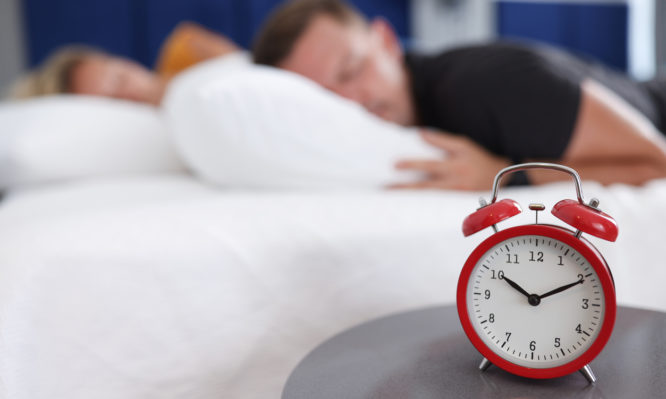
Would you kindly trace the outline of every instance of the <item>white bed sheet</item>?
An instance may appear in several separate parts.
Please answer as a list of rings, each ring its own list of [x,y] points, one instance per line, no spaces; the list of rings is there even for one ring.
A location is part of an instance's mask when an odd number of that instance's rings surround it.
[[[290,371],[310,349],[335,333],[360,322],[392,312],[454,302],[458,272],[467,255],[490,231],[463,239],[460,225],[465,216],[476,209],[479,193],[431,192],[235,192],[215,190],[183,176],[88,181],[36,189],[11,195],[0,206],[0,393],[10,398],[277,398]],[[591,238],[605,255],[615,275],[620,303],[666,311],[666,269],[663,263],[666,181],[657,181],[643,188],[584,184],[585,195],[599,197],[602,208],[618,220],[621,235],[615,244]],[[573,185],[564,183],[539,188],[506,190],[501,193],[525,205],[538,200],[550,208],[558,199],[574,197]],[[534,217],[526,212],[499,227],[531,222]],[[539,219],[553,223],[551,215]]]

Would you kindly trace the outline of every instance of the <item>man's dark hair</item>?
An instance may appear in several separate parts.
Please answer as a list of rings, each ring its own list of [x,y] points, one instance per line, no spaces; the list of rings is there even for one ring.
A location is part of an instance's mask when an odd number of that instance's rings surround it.
[[[342,0],[291,0],[280,6],[270,15],[256,37],[253,47],[253,56],[255,63],[264,65],[277,66],[290,54],[295,44],[307,28],[311,21],[322,15],[328,16],[345,25],[356,23],[366,24],[365,18],[350,4]]]

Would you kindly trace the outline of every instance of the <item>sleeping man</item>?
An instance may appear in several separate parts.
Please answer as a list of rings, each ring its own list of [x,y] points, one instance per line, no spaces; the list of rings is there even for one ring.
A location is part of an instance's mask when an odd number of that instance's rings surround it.
[[[286,3],[272,14],[257,37],[253,51],[255,62],[278,67],[304,75],[326,88],[361,104],[369,111],[384,119],[406,126],[422,126],[437,130],[423,133],[424,140],[446,151],[446,158],[405,160],[397,164],[398,168],[424,172],[425,179],[400,187],[456,189],[487,189],[498,170],[513,163],[536,160],[556,161],[576,168],[583,177],[607,184],[619,182],[639,185],[653,178],[666,177],[666,141],[661,132],[666,132],[666,82],[639,83],[600,65],[587,62],[551,48],[502,43],[463,47],[432,56],[404,54],[395,33],[386,21],[379,19],[368,22],[354,9],[341,0],[295,0]],[[539,171],[529,171],[525,174],[516,174],[510,184],[540,184],[564,178],[563,175]]]

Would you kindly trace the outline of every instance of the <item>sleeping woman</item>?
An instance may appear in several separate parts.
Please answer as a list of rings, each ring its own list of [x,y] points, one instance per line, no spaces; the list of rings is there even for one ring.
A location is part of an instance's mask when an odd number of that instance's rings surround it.
[[[178,73],[202,61],[226,55],[238,51],[239,47],[225,37],[191,22],[183,22],[177,26],[163,44],[154,70],[150,70],[131,60],[123,57],[112,55],[96,49],[83,46],[69,46],[59,49],[40,66],[18,82],[11,91],[10,98],[17,99],[63,93],[101,96],[128,100],[156,105],[160,104],[168,82]]]

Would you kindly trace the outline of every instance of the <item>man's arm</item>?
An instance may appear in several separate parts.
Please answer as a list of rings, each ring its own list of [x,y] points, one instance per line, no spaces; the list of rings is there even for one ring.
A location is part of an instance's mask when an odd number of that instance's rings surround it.
[[[560,162],[576,169],[583,179],[597,180],[603,184],[622,183],[640,185],[651,179],[666,177],[666,139],[647,118],[632,107],[616,94],[594,81],[588,80],[581,85],[581,102],[578,116],[570,142]],[[528,172],[531,181],[536,184],[540,184],[562,179],[567,177],[559,174],[535,170]]]
[[[560,160],[531,159],[530,161],[552,161],[564,164],[577,170],[583,179],[596,180],[603,184],[622,183],[640,185],[652,179],[666,177],[666,139],[646,118],[614,93],[593,81],[585,81],[581,87],[581,104],[571,140]],[[430,188],[476,190],[486,189],[491,186],[494,175],[503,167],[509,165],[509,160],[489,153],[472,141],[459,136],[425,134],[426,141],[448,153],[445,160],[409,160],[398,163],[398,168],[424,172],[426,176],[424,180],[410,184],[399,185],[400,188]],[[550,171],[528,170],[528,176],[533,185],[568,179],[567,175]]]
[[[575,169],[584,180],[593,180],[605,185],[621,182],[622,183],[633,185],[640,185],[652,179],[664,177],[664,173],[652,163],[637,159],[612,159],[614,160],[577,161],[571,162],[555,161]],[[544,184],[550,182],[571,179],[567,175],[547,170],[532,170],[527,172],[533,184]]]

